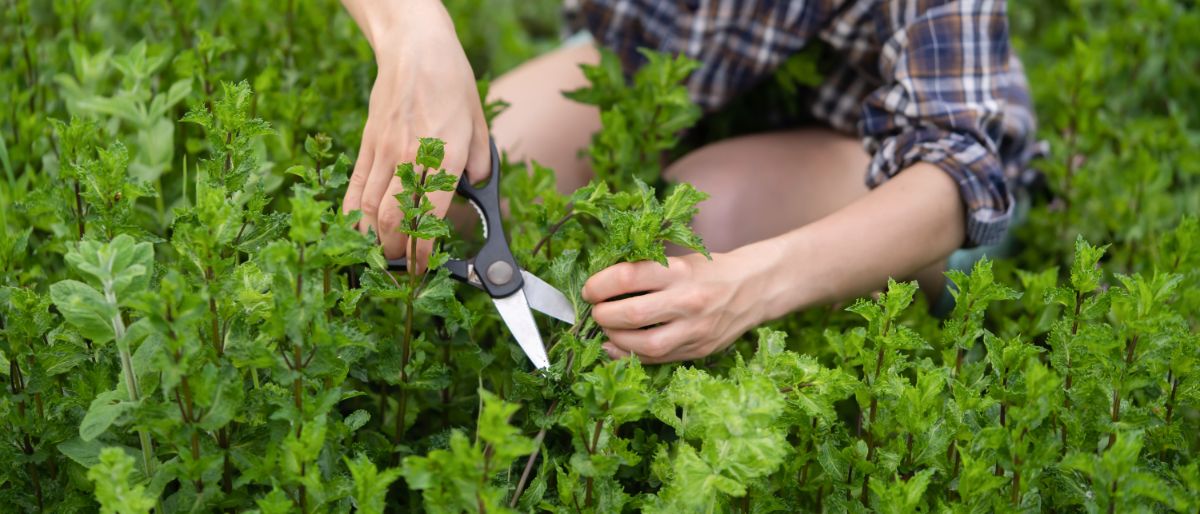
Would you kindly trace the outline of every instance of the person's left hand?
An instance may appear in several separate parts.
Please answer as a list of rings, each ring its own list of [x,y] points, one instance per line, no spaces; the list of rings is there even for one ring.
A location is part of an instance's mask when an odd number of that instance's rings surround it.
[[[761,285],[763,275],[750,263],[726,254],[714,254],[711,261],[698,254],[668,258],[668,268],[652,261],[616,264],[595,274],[585,284],[582,291],[583,299],[594,305],[592,316],[610,339],[603,348],[613,359],[635,354],[645,363],[659,363],[700,358],[725,348],[744,332],[764,321],[765,299]],[[618,298],[632,293],[645,293],[638,296]]]

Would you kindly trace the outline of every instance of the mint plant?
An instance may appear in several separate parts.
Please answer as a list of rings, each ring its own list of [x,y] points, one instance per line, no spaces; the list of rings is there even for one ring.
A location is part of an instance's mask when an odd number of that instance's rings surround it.
[[[656,365],[604,357],[605,338],[578,292],[589,275],[621,261],[667,261],[667,245],[704,253],[703,241],[688,225],[706,196],[686,184],[666,185],[660,173],[700,115],[682,83],[697,64],[685,58],[645,52],[646,67],[627,77],[613,54],[583,70],[591,84],[568,95],[600,110],[602,126],[585,152],[598,176],[586,187],[560,194],[551,168],[502,158],[507,235],[519,263],[563,289],[575,306],[577,324],[540,323],[552,367],[533,372],[483,294],[452,281],[437,265],[469,254],[476,239],[431,215],[427,194],[454,189],[456,179],[442,172],[443,142],[421,138],[415,161],[399,166],[404,235],[434,242],[429,270],[390,272],[374,236],[353,229],[361,214],[340,211],[373,76],[371,50],[335,2],[164,1],[130,8],[107,1],[12,1],[0,14],[0,142],[0,455],[0,512],[914,512],[1194,512],[1200,509],[1200,367],[1200,221],[1186,214],[1200,210],[1194,96],[1200,14],[1180,2],[1056,4],[1017,2],[1009,9],[1015,48],[1025,62],[1048,154],[1034,162],[1048,180],[1018,234],[1023,246],[1013,258],[980,260],[969,273],[947,273],[956,307],[944,321],[927,316],[914,284],[896,280],[870,298],[796,313],[742,337],[727,350],[696,362]],[[476,70],[493,76],[555,43],[556,2],[516,2],[494,17],[465,0],[448,2]],[[801,53],[762,86],[790,99],[819,80],[823,52]],[[488,104],[489,120],[505,106]]]

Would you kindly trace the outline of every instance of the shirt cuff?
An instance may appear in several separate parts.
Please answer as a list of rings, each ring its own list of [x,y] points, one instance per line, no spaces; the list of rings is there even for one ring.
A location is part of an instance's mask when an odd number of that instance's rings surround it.
[[[881,140],[867,138],[867,150],[873,154],[865,182],[873,189],[918,161],[936,165],[950,175],[958,185],[966,214],[965,219],[966,237],[964,247],[986,246],[1000,242],[1006,234],[1012,217],[1015,202],[1007,184],[1000,161],[994,152],[970,135],[936,128],[913,128]]]

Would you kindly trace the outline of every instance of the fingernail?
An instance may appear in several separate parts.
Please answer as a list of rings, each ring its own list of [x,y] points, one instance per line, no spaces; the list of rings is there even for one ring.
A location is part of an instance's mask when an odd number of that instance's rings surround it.
[[[602,345],[602,349],[605,351],[609,358],[614,360],[618,359],[616,347],[610,343],[606,343]]]

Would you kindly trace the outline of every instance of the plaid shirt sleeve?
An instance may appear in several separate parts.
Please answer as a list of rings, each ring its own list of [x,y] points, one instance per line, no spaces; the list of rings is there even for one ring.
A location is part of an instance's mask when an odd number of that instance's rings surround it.
[[[966,211],[966,246],[997,243],[1006,233],[1014,204],[1006,177],[1018,175],[1036,152],[1034,117],[1019,60],[1010,52],[1005,0],[579,0],[580,17],[599,43],[616,51],[630,72],[644,63],[637,47],[687,55],[701,64],[687,82],[693,101],[713,112],[769,75],[792,54],[819,38],[837,54],[837,62],[807,100],[813,117],[844,133],[858,133],[872,157],[865,181],[871,187],[879,185],[916,162],[929,162],[946,171],[958,184]]]
[[[883,82],[863,99],[859,128],[872,159],[867,174],[867,184],[875,187],[918,161],[933,163],[949,174],[958,184],[967,213],[966,226],[967,246],[994,244],[1004,236],[1011,218],[1014,202],[1007,185],[999,148],[1005,135],[1013,133],[1011,110],[1005,100],[1016,85],[1009,67],[1011,62],[1005,4],[1002,0],[972,0],[950,1],[893,0],[885,2],[873,15],[882,43],[878,59],[879,75]],[[1018,133],[1032,134],[1031,126]]]

